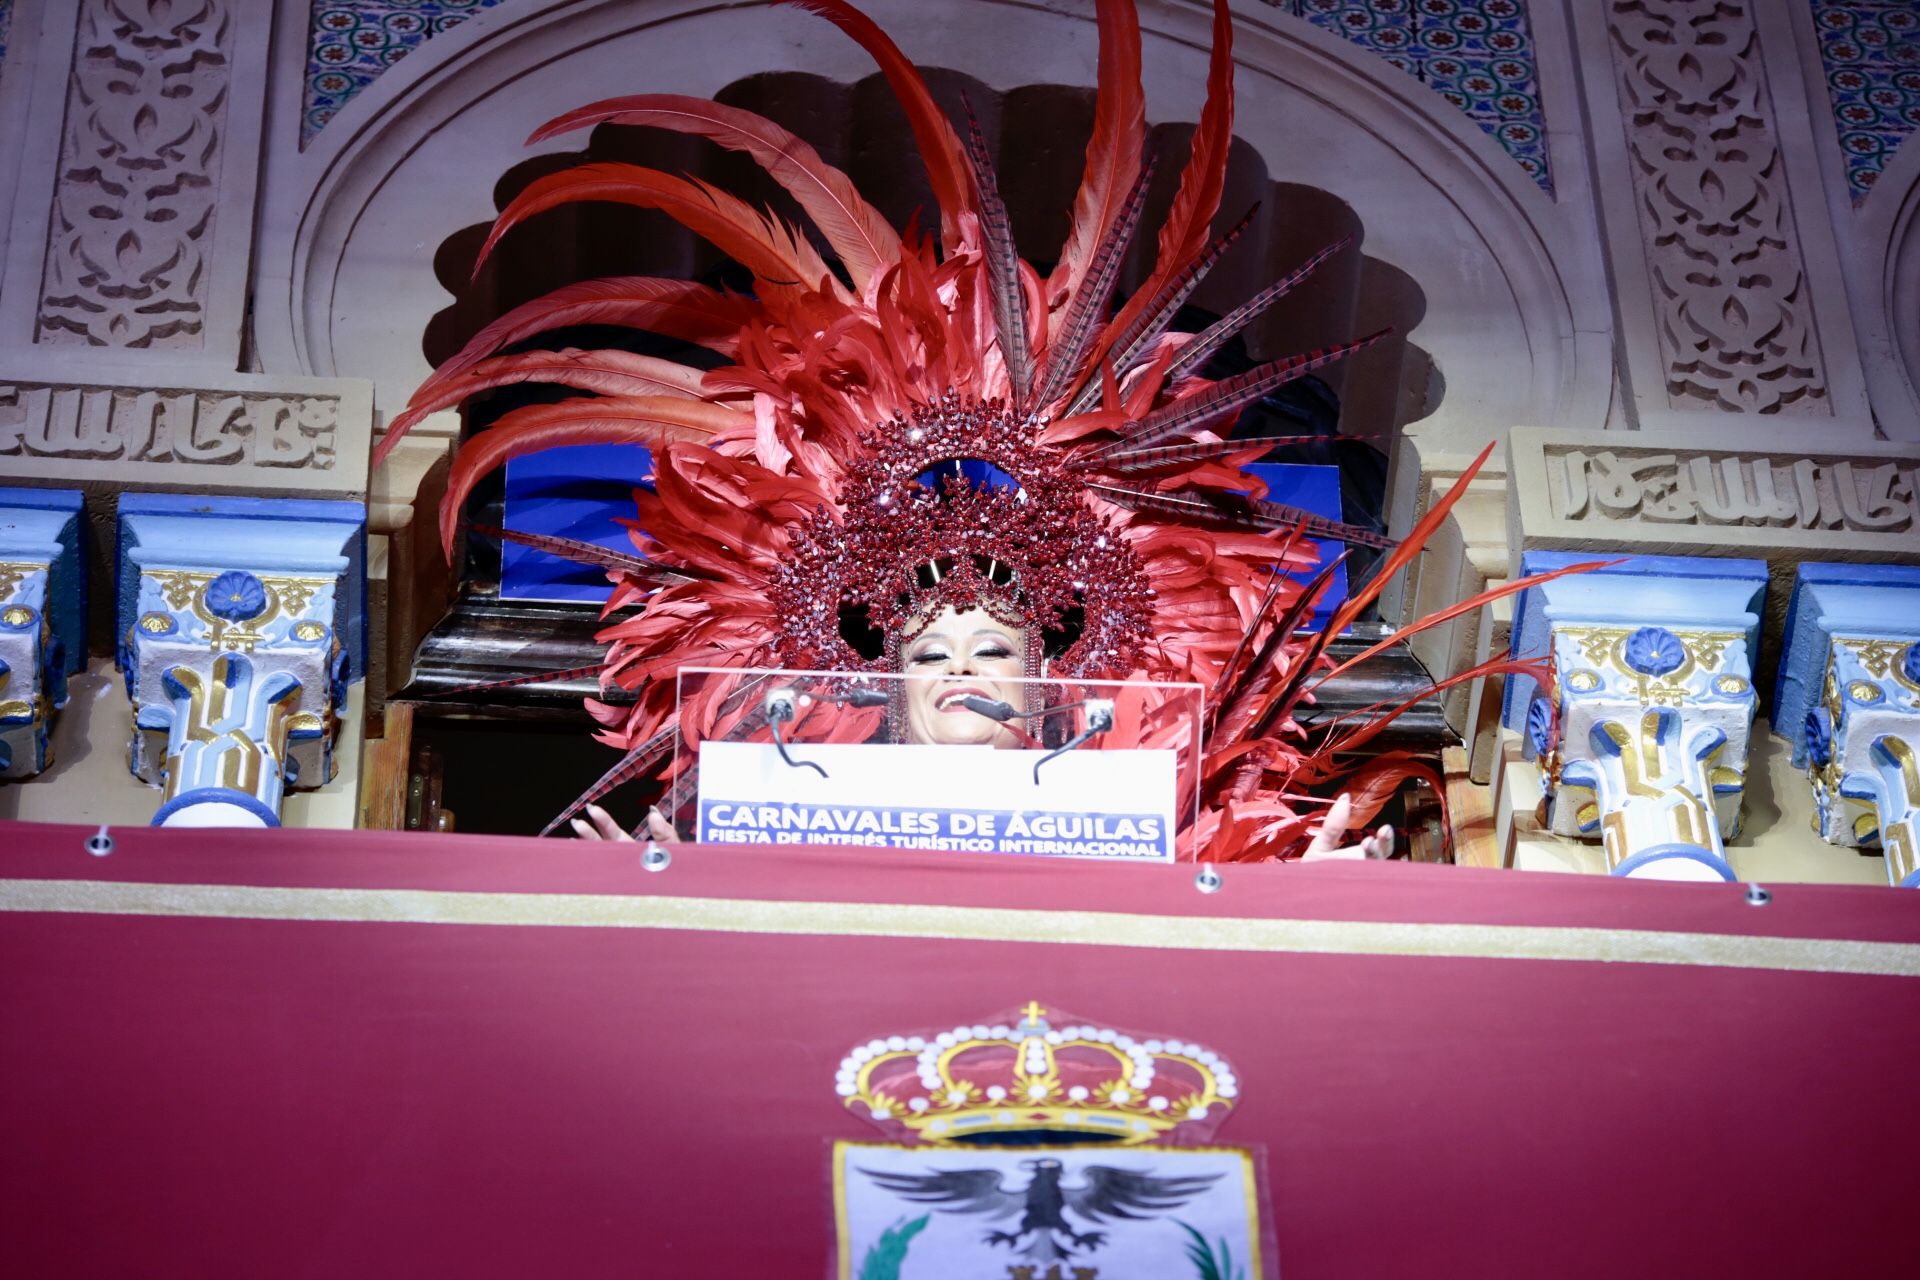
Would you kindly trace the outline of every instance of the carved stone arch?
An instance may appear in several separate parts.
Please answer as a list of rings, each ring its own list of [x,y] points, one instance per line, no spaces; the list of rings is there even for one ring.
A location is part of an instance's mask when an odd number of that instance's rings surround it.
[[[1909,144],[1898,151],[1858,212],[1854,234],[1848,238],[1853,308],[1876,424],[1889,439],[1920,441],[1920,146]]]
[[[347,106],[305,153],[271,155],[255,278],[255,347],[266,370],[372,378],[380,411],[390,415],[428,368],[420,337],[449,294],[434,275],[433,247],[494,213],[492,180],[529,156],[519,143],[534,123],[582,102],[642,89],[710,95],[725,85],[771,69],[802,71],[851,84],[872,74],[864,54],[829,24],[794,10],[686,0],[527,0],[488,11],[425,45]],[[1324,192],[1351,208],[1368,233],[1366,249],[1397,291],[1425,298],[1425,317],[1409,338],[1429,354],[1447,393],[1421,431],[1437,448],[1476,446],[1518,421],[1600,426],[1612,386],[1610,318],[1595,244],[1570,207],[1544,195],[1487,135],[1416,81],[1310,24],[1258,8],[1237,13],[1238,113],[1236,129],[1272,178]],[[1090,6],[1067,12],[1022,0],[931,6],[911,0],[872,0],[865,6],[919,62],[953,66],[998,88],[1092,81],[1096,44]],[[1197,0],[1142,0],[1141,11],[1150,121],[1194,120],[1203,92],[1209,21]]]

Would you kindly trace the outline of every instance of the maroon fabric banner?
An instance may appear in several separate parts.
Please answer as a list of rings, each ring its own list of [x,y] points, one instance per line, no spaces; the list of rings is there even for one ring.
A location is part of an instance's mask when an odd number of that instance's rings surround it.
[[[117,831],[110,856],[86,852],[87,828],[0,824],[0,1250],[7,1274],[78,1276],[346,1275],[825,1276],[831,1249],[830,1142],[882,1139],[834,1094],[835,1067],[855,1044],[988,1019],[1033,1000],[1118,1029],[1201,1042],[1235,1064],[1242,1095],[1215,1140],[1263,1149],[1281,1275],[1912,1275],[1920,1265],[1908,1190],[1920,1133],[1920,896],[1891,890],[1782,884],[1758,907],[1740,886],[1669,885],[1389,864],[1225,868],[1219,892],[1199,893],[1192,869],[802,847],[679,847],[665,871],[642,870],[638,846],[386,833]]]

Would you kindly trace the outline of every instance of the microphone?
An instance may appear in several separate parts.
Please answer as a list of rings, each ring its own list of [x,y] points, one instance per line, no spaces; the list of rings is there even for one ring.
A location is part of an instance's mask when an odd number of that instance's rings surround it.
[[[1004,723],[1020,715],[1016,708],[1007,702],[991,699],[977,695],[968,695],[960,698],[960,703],[968,709],[997,722]]]
[[[1039,785],[1039,772],[1041,767],[1052,760],[1079,747],[1094,737],[1114,728],[1115,705],[1112,699],[1089,698],[1084,701],[1086,727],[1078,734],[1058,748],[1035,763],[1033,770],[1034,785]]]
[[[780,725],[794,721],[797,717],[797,699],[795,691],[790,687],[780,687],[769,692],[763,705],[773,741],[783,762],[790,768],[812,768],[824,779],[829,777],[827,771],[815,761],[797,761],[791,757],[781,734]]]
[[[856,708],[871,708],[885,706],[889,701],[889,693],[879,689],[863,687],[852,687],[843,692],[815,695],[825,701],[846,705]]]

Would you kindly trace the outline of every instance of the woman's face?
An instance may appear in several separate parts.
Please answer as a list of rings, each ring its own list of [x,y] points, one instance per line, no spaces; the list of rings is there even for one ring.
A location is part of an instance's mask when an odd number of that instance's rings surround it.
[[[1022,630],[1003,624],[981,608],[959,613],[950,607],[943,609],[907,647],[902,657],[904,673],[921,679],[908,679],[904,693],[909,740],[923,744],[1018,746],[1021,740],[1006,726],[964,706],[959,700],[971,694],[1024,709],[1024,688],[1013,682],[1023,675],[1025,644]]]

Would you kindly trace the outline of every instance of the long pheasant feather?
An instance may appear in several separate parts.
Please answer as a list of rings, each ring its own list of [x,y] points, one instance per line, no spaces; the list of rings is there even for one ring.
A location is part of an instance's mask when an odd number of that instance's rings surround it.
[[[1371,530],[1331,520],[1300,508],[1232,494],[1210,493],[1207,498],[1147,491],[1096,483],[1087,486],[1090,491],[1128,509],[1145,513],[1155,513],[1248,529],[1283,529],[1297,527],[1312,536],[1378,548],[1394,547],[1394,540]]]
[[[1134,449],[1150,446],[1186,430],[1202,428],[1237,410],[1253,400],[1305,374],[1373,345],[1391,333],[1391,329],[1384,329],[1360,339],[1273,361],[1215,384],[1146,415],[1126,430],[1121,440],[1104,447],[1098,456],[1109,456],[1123,448]]]
[[[999,193],[991,156],[969,103],[967,148],[973,169],[979,207],[983,245],[996,332],[1012,390],[1014,412],[1025,412],[1032,386],[1032,366],[1019,261],[1010,219]]]
[[[1154,168],[1151,161],[1142,166],[1118,213],[1094,253],[1068,303],[1066,313],[1049,344],[1042,383],[1034,402],[1037,409],[1046,409],[1079,379],[1094,337],[1101,330],[1128,249],[1140,223]]]
[[[1231,12],[1227,0],[1213,0],[1212,40],[1206,98],[1191,144],[1189,159],[1159,238],[1154,271],[1116,316],[1111,332],[1125,332],[1159,292],[1161,285],[1184,268],[1204,247],[1224,189],[1233,125],[1234,103]]]
[[[1327,260],[1352,243],[1352,236],[1347,236],[1318,251],[1292,272],[1265,288],[1203,331],[1182,348],[1166,375],[1169,385],[1198,372],[1222,345],[1279,299],[1287,295]]]
[[[1293,445],[1328,442],[1332,437],[1324,435],[1254,436],[1125,450],[1100,459],[1079,464],[1069,463],[1069,468],[1094,467],[1119,475],[1157,471],[1192,462],[1204,461],[1252,450],[1263,450]]]
[[[1250,224],[1258,209],[1257,203],[1240,221],[1182,269],[1160,285],[1154,298],[1147,307],[1139,311],[1128,325],[1111,334],[1105,357],[1110,359],[1123,375],[1136,365],[1143,354],[1170,326],[1179,309],[1204,277]],[[1097,393],[1091,386],[1083,386],[1073,401],[1070,413],[1084,412]]]
[[[666,567],[644,557],[582,540],[472,523],[468,527],[471,532],[526,546],[567,560],[620,572],[645,581],[664,582],[686,582],[695,580],[691,575]]]
[[[627,781],[645,774],[656,768],[672,749],[679,730],[677,724],[669,724],[629,752],[546,825],[539,834],[545,836],[555,831],[585,808]]]
[[[464,684],[442,689],[426,690],[417,695],[424,700],[440,699],[529,685],[570,681],[592,676],[597,678],[605,669],[605,663],[595,663],[573,668],[535,672],[509,678]]]

